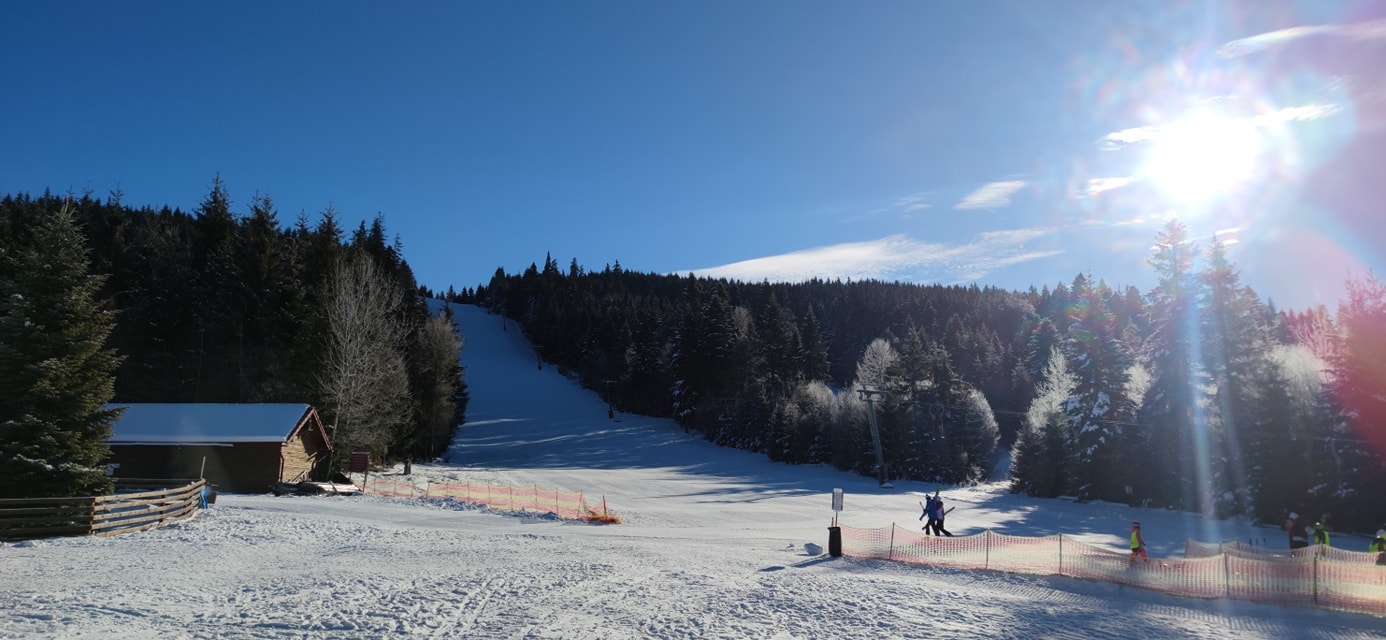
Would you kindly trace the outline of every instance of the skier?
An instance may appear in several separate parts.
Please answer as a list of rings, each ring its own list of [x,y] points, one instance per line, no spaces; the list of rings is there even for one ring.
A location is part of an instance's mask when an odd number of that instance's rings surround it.
[[[1302,534],[1303,528],[1300,524],[1299,514],[1295,512],[1290,512],[1281,529],[1287,533],[1289,542],[1289,548],[1292,550],[1308,546],[1307,538]]]
[[[1316,522],[1313,529],[1314,535],[1314,543],[1325,546],[1325,547],[1329,546],[1329,533],[1321,522]]]
[[[1379,553],[1376,563],[1378,565],[1386,565],[1386,529],[1376,531],[1376,536],[1369,545],[1369,552]]]
[[[937,499],[937,493],[933,496],[926,496],[925,516],[927,516],[927,521],[924,530],[926,534],[937,535],[943,535],[939,533],[941,513]]]
[[[928,503],[920,502],[922,512],[920,518],[921,522],[927,518],[927,522],[923,529],[926,535],[932,535],[932,530],[936,519],[934,514],[932,498],[926,497]]]
[[[934,531],[934,535],[945,535],[951,537],[954,535],[944,527],[944,520],[948,512],[951,512],[952,508],[944,509],[944,505],[942,499],[936,493],[933,499],[933,504],[935,512]]]
[[[1141,532],[1141,526],[1139,521],[1133,521],[1130,537],[1130,546],[1131,550],[1130,563],[1134,564],[1137,554],[1147,563],[1149,562]]]

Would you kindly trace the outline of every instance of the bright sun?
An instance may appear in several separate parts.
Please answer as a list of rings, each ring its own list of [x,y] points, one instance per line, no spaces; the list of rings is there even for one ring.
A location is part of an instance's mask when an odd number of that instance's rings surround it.
[[[1198,203],[1225,194],[1250,177],[1263,150],[1263,138],[1257,127],[1250,121],[1209,112],[1199,112],[1160,128],[1142,168],[1142,175],[1175,200],[1185,203]]]

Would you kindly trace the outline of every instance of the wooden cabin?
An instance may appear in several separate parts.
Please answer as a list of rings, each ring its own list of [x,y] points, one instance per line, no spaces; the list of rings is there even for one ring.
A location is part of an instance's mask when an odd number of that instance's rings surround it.
[[[125,410],[115,423],[109,443],[114,476],[125,478],[181,479],[204,478],[220,491],[249,493],[268,492],[276,481],[326,480],[330,468],[331,446],[318,412],[308,404],[133,404],[112,404]]]

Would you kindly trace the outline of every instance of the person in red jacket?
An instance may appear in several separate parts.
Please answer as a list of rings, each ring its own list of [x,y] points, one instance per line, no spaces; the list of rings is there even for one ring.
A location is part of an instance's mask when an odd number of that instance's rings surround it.
[[[1308,540],[1304,532],[1304,527],[1301,522],[1299,514],[1295,512],[1290,512],[1281,529],[1287,533],[1289,541],[1289,547],[1291,550],[1308,547]]]
[[[1145,545],[1141,533],[1141,526],[1139,521],[1133,521],[1130,537],[1130,545],[1131,551],[1130,562],[1134,563],[1138,553],[1145,562],[1149,560],[1145,549]]]

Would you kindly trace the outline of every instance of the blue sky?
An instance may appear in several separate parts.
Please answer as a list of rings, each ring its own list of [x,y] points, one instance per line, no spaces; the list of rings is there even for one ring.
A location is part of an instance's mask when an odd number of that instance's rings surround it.
[[[968,2],[426,2],[11,2],[0,4],[7,35],[0,44],[0,193],[123,190],[125,204],[195,208],[219,173],[242,214],[256,193],[271,195],[285,225],[333,206],[349,227],[381,214],[422,284],[438,289],[485,284],[498,266],[513,274],[548,255],[595,270],[618,261],[628,270],[781,280],[815,277],[982,284],[1016,288],[1070,281],[1080,272],[1147,290],[1154,282],[1145,263],[1156,232],[1171,215],[1185,220],[1199,239],[1223,232],[1249,283],[1285,307],[1337,301],[1346,275],[1382,270],[1383,250],[1363,212],[1305,195],[1342,151],[1378,132],[1372,95],[1350,80],[1376,70],[1333,66],[1385,41],[1378,15],[1361,2],[1107,2],[1073,0]],[[1342,53],[1315,57],[1322,40],[1344,43]],[[1178,127],[1213,112],[1212,125]]]

